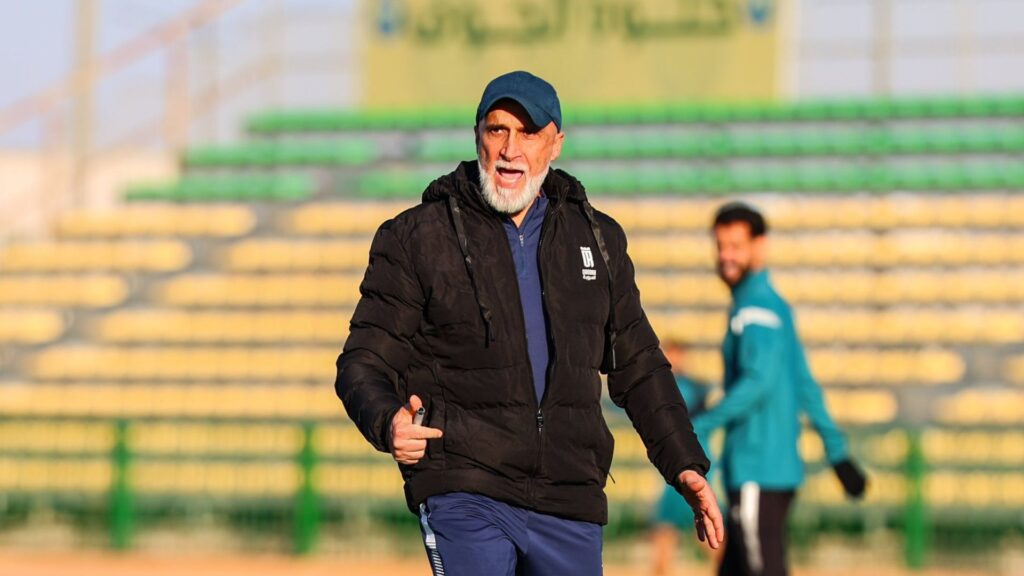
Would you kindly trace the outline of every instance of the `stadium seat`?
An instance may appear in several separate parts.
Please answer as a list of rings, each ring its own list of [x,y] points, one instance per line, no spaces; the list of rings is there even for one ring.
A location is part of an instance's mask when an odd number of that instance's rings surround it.
[[[1017,117],[1024,108],[1024,97],[1010,95],[997,97],[959,98],[940,97],[863,100],[811,100],[794,103],[750,103],[725,105],[714,103],[681,103],[662,105],[566,106],[563,119],[567,125],[699,124],[720,125],[732,122],[736,124],[841,121],[911,119],[941,119],[961,117],[984,118]],[[473,113],[471,109],[432,108],[415,110],[371,110],[359,111],[333,110],[269,111],[251,116],[246,128],[253,134],[270,135],[356,131],[410,131],[428,127],[462,128]]]
[[[885,469],[875,469],[868,467],[867,472],[870,479],[870,488],[866,493],[862,502],[862,506],[889,508],[904,507],[907,496],[907,484],[905,475],[901,472]],[[804,484],[800,489],[800,506],[830,506],[849,505],[846,497],[832,470],[827,468],[808,475]]]
[[[282,214],[278,221],[277,228],[282,232],[287,234],[317,236],[321,235],[341,236],[373,234],[381,224],[410,207],[411,202],[350,202],[308,203]]]
[[[183,274],[154,285],[151,293],[154,300],[164,305],[184,307],[220,307],[225,308],[248,307],[353,307],[358,300],[362,274],[329,275],[300,274]]]
[[[190,168],[268,168],[314,166],[357,166],[369,163],[376,159],[377,153],[374,143],[368,140],[352,139],[330,141],[260,142],[241,143],[229,146],[192,148],[184,154],[185,165]]]
[[[869,348],[812,347],[808,351],[808,359],[813,374],[821,384],[859,386],[928,385],[947,384],[957,382],[963,377],[965,369],[963,358],[954,351],[930,348],[918,350],[896,350]],[[720,351],[715,348],[695,347],[687,350],[685,364],[678,368],[688,375],[709,382],[721,382],[722,370]],[[670,331],[659,335],[666,340],[673,340]]]
[[[226,238],[242,236],[252,231],[256,223],[256,216],[249,207],[233,205],[196,207],[192,206],[158,205],[148,205],[123,208],[101,212],[77,211],[61,217],[56,226],[57,235],[66,238],[99,239],[164,236]]]
[[[65,318],[60,312],[49,310],[15,309],[0,309],[0,344],[20,344],[24,345],[41,344],[55,340],[63,334],[65,329]]]
[[[176,183],[141,184],[129,188],[123,197],[129,201],[213,202],[236,201],[299,201],[307,198],[314,192],[315,184],[311,178],[297,174],[291,174],[287,176],[263,175],[222,176],[186,176]]]
[[[929,130],[906,131],[875,130],[853,131],[845,128],[841,130],[778,132],[748,132],[701,134],[643,130],[628,132],[571,134],[563,146],[561,159],[566,161],[607,159],[624,160],[671,158],[698,160],[712,158],[772,158],[833,156],[842,157],[909,155],[944,155],[968,152],[975,154],[1004,154],[1024,151],[1024,130],[1016,129],[1007,130],[977,129],[969,131]],[[448,135],[422,138],[413,152],[414,158],[422,162],[455,162],[475,156],[475,145],[470,133],[454,136]]]
[[[1001,466],[1009,468],[1024,469],[1024,432],[1012,426],[1001,430],[986,429],[932,428],[925,430],[921,437],[925,459],[934,466],[950,465],[955,466],[977,466],[986,467]]]
[[[11,453],[38,452],[57,454],[86,455],[108,455],[113,446],[114,438],[112,426],[106,422],[67,420],[41,420],[17,418],[26,414],[24,412],[10,413],[7,405],[3,402],[4,414],[16,418],[0,421],[0,454]],[[33,395],[37,392],[25,390]]]
[[[31,355],[26,362],[26,373],[36,380],[85,381],[109,380],[115,381],[150,380],[160,382],[187,381],[229,381],[243,379],[259,382],[286,380],[328,382],[335,377],[335,362],[341,346],[316,347],[302,346],[223,347],[215,346],[161,346],[133,347],[67,344],[51,346]]]
[[[119,304],[125,300],[130,291],[129,283],[121,276],[105,274],[69,275],[41,275],[37,274],[23,275],[0,274],[0,306],[52,306],[59,307],[104,308]]]
[[[921,165],[898,168],[880,167],[869,171],[857,166],[799,168],[784,166],[754,169],[647,167],[643,170],[586,166],[575,166],[570,163],[565,167],[585,184],[589,193],[596,195],[626,196],[660,194],[686,196],[776,192],[781,193],[800,193],[885,192],[904,191],[927,192],[954,190],[1024,190],[1024,169],[1011,165],[996,165],[967,169],[953,166],[942,169]],[[414,170],[390,171],[369,172],[361,178],[354,193],[365,197],[380,198],[417,198],[426,186],[439,175],[436,171]]]
[[[299,485],[299,468],[289,460],[263,461],[213,461],[197,459],[143,460],[134,464],[131,470],[131,481],[133,490],[142,495],[175,495],[193,497],[231,496],[236,497],[292,497]]]
[[[828,389],[826,393],[826,400],[830,413],[835,420],[840,423],[863,425],[870,424],[888,424],[896,421],[899,411],[899,407],[896,397],[892,392],[885,390],[844,390]]]
[[[0,273],[29,272],[120,271],[170,272],[182,269],[192,261],[191,249],[183,242],[176,240],[153,240],[149,241],[73,241],[14,243],[0,249]]]
[[[132,445],[134,452],[149,455],[166,455],[170,454],[196,456],[257,456],[270,457],[277,456],[294,457],[302,447],[302,428],[295,423],[253,421],[249,422],[229,420],[197,422],[193,421],[154,420],[134,422],[131,427]]]
[[[869,465],[896,467],[905,465],[908,451],[908,443],[906,431],[898,427],[886,426],[882,427],[869,423],[859,424],[853,421],[844,426],[851,451]],[[799,450],[802,458],[809,463],[826,462],[826,454],[820,435],[806,422],[799,441]],[[830,410],[845,399],[844,396],[836,396],[831,390],[827,399]],[[870,403],[871,398],[867,397]]]
[[[966,510],[995,510],[1018,509],[1024,505],[1024,491],[1019,487],[1024,486],[1024,475],[1018,468],[1012,471],[937,471],[930,473],[927,479],[925,497],[930,506],[940,509],[952,509],[959,512]]]
[[[959,391],[939,399],[936,410],[936,419],[941,422],[955,424],[1018,425],[1024,420],[1024,391],[1010,389],[988,388],[976,388]]]
[[[339,423],[322,423],[315,428],[314,443],[318,449],[318,453],[327,457],[336,457],[363,458],[379,456],[379,454],[350,422],[343,422]]]
[[[368,465],[364,462],[356,463],[326,463],[317,468],[317,487],[324,496],[332,498],[382,499],[393,500],[395,494],[402,494],[402,476],[395,473],[394,466],[383,462],[379,465]]]
[[[369,261],[370,238],[339,240],[311,240],[259,239],[241,241],[224,249],[219,255],[224,269],[232,271],[301,271],[305,272],[318,271],[364,271]]]
[[[9,455],[0,455],[0,489],[6,494],[12,496],[35,493],[101,496],[108,494],[110,490],[112,475],[109,455],[95,456],[70,456],[58,458],[27,458]]]
[[[154,417],[166,418],[311,419],[344,417],[343,407],[329,387],[280,381],[263,384],[227,381],[164,381],[160,382],[128,380],[114,382],[91,379],[83,383],[71,383],[40,380],[18,385],[6,385],[0,389],[0,415],[10,418],[22,416],[144,419]],[[68,439],[68,446],[75,446],[78,440]]]
[[[160,309],[134,309],[113,312],[98,320],[91,331],[95,341],[104,343],[151,344],[274,343],[284,344],[307,343],[338,343],[346,339],[352,311],[282,312],[207,311],[191,312]]]

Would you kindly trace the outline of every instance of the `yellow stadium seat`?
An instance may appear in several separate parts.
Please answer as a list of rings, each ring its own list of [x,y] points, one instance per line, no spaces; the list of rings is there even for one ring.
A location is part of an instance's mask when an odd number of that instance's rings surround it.
[[[112,478],[110,458],[107,454],[96,457],[66,457],[58,459],[19,458],[8,456],[0,456],[0,491],[9,494],[40,492],[100,495],[109,492]]]
[[[836,384],[878,386],[910,384],[921,385],[943,384],[959,381],[962,377],[965,369],[963,359],[954,351],[929,348],[911,351],[891,350],[868,348],[813,348],[808,349],[808,358],[813,374],[822,384]],[[713,382],[720,381],[722,376],[720,350],[702,347],[689,350],[681,371],[696,378]]]
[[[885,390],[844,390],[828,389],[826,393],[826,401],[833,418],[842,423],[859,424],[878,424],[894,422],[898,414],[898,402],[892,392]]]
[[[134,347],[75,345],[51,346],[30,356],[26,363],[28,373],[39,380],[115,380],[198,381],[251,379],[260,381],[275,380],[306,380],[324,382],[332,381],[335,374],[335,361],[340,350],[340,345],[323,347],[286,346],[278,347]]]
[[[85,453],[106,455],[113,448],[113,428],[109,423],[84,421],[66,421],[24,420],[14,419],[0,422],[0,452],[39,452],[75,454]]]
[[[859,270],[816,270],[783,268],[773,272],[773,279],[782,294],[794,304],[869,304],[990,302],[995,303],[1024,301],[1024,271],[980,269],[950,270],[893,270],[882,272]],[[344,274],[276,273],[256,274],[182,274],[156,283],[151,292],[152,298],[165,305],[187,307],[318,307],[337,308],[354,306],[359,298],[358,289],[363,277],[361,271]],[[669,270],[664,272],[639,271],[636,278],[645,307],[707,305],[726,306],[730,300],[727,289],[709,268],[705,271],[682,272]]]
[[[34,310],[0,309],[0,343],[9,344],[39,344],[53,341],[63,334],[65,327],[65,319],[61,313],[53,310]]]
[[[955,424],[1019,425],[1024,419],[1024,391],[1009,389],[974,389],[964,390],[942,398],[937,402],[936,417],[941,422]]]
[[[200,496],[286,497],[294,495],[299,483],[299,468],[290,461],[214,462],[197,460],[143,461],[135,463],[130,470],[130,483],[139,494],[153,495],[164,494],[182,494]]]
[[[905,505],[907,494],[906,476],[901,472],[874,468],[868,465],[866,471],[870,479],[870,485],[864,497],[863,504],[867,505],[887,507],[895,507]],[[835,475],[831,469],[826,468],[816,473],[808,475],[805,483],[800,490],[800,499],[805,502],[820,505],[838,505],[847,503],[847,499]]]
[[[97,322],[93,333],[97,341],[115,343],[188,343],[249,342],[254,343],[343,342],[347,334],[348,322],[352,315],[352,310],[307,312],[192,312],[156,309],[114,311]]]
[[[76,211],[61,217],[56,226],[58,236],[70,238],[102,239],[145,236],[165,236],[225,238],[242,236],[255,228],[256,216],[251,209],[243,205],[197,206],[162,205],[148,205],[125,207],[103,212]]]
[[[868,455],[870,463],[874,465],[897,466],[903,467],[906,463],[908,441],[906,431],[897,427],[886,427],[884,431],[880,430],[867,433],[859,433],[855,427],[846,430],[852,453]],[[811,426],[809,422],[805,422],[799,440],[798,447],[800,455],[805,462],[827,464],[827,457],[821,437]],[[835,397],[829,396],[830,408]]]
[[[955,508],[959,510],[983,508],[1018,509],[1024,506],[1024,474],[1018,470],[1005,472],[981,471],[936,471],[929,474],[925,481],[925,497],[930,506],[941,508]]]
[[[643,234],[630,238],[630,255],[637,268],[702,268],[710,269],[713,265],[713,242],[707,234]]]
[[[318,425],[315,431],[314,441],[318,454],[328,457],[354,457],[358,458],[379,457],[379,453],[366,441],[355,426],[347,421],[341,424],[328,424]]]
[[[112,418],[178,417],[209,418],[224,416],[243,418],[323,418],[344,417],[344,409],[330,386],[281,382],[267,384],[199,381],[193,382],[140,382],[131,380],[119,382],[58,383],[41,381],[16,386],[6,385],[0,390],[0,414],[11,416],[23,415]],[[76,440],[68,442],[69,447],[76,445]],[[82,439],[89,437],[83,432]]]
[[[1010,358],[1005,362],[1004,373],[1006,380],[1017,385],[1024,385],[1024,355],[1019,355]]]
[[[217,455],[235,456],[240,455],[281,456],[294,457],[302,448],[302,428],[296,423],[227,422],[137,421],[131,425],[131,439],[133,451],[146,454]]]
[[[284,233],[299,235],[319,236],[323,235],[334,236],[365,235],[374,233],[383,222],[394,217],[414,204],[410,201],[394,202],[368,201],[348,201],[346,202],[318,203],[307,204],[281,214],[277,221],[277,228]]]
[[[64,272],[93,270],[167,272],[181,270],[191,262],[192,254],[188,246],[177,240],[147,240],[143,241],[66,241],[11,244],[0,250],[0,272]]]
[[[341,240],[245,240],[227,248],[221,254],[221,261],[224,268],[233,271],[364,271],[368,263],[370,242],[369,238]]]
[[[363,463],[326,463],[318,466],[314,474],[314,483],[323,495],[333,498],[378,498],[393,499],[395,495],[403,493],[402,477],[395,468],[392,460],[385,455],[379,455],[380,463],[376,465]]]
[[[109,307],[123,302],[129,293],[129,286],[126,280],[120,276],[101,274],[76,276],[72,275],[32,275],[10,275],[0,276],[0,306],[53,306],[95,308]]]
[[[922,444],[926,461],[934,465],[952,464],[957,466],[970,465],[990,465],[1012,467],[1024,470],[1024,432],[1018,429],[994,430],[966,430],[950,428],[927,429],[922,435]]]
[[[1024,263],[1024,236],[1016,233],[970,231],[940,229],[918,230],[898,229],[882,234],[859,230],[835,231],[807,231],[774,234],[770,241],[770,262],[776,267],[871,267],[890,268],[899,266],[978,265],[1004,265]],[[630,238],[630,253],[637,268],[700,268],[711,270],[714,264],[714,248],[712,238],[707,233],[684,233],[672,232],[636,234]]]

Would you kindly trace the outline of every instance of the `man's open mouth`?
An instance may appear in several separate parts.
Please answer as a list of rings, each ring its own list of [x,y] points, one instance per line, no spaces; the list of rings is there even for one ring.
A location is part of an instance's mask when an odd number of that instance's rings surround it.
[[[525,175],[525,170],[507,167],[499,167],[495,169],[497,175],[504,184],[517,184]]]

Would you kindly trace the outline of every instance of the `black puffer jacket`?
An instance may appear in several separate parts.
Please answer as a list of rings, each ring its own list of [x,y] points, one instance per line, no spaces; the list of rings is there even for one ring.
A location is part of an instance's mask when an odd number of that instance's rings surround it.
[[[611,399],[626,410],[658,470],[671,483],[686,467],[705,473],[709,464],[691,428],[687,411],[657,339],[641,307],[623,231],[613,219],[590,208],[582,185],[567,173],[552,169],[542,187],[549,199],[538,253],[551,352],[546,392],[538,407],[534,392],[515,268],[501,218],[480,197],[476,162],[466,162],[428,187],[419,205],[382,224],[373,241],[369,263],[344,350],[338,360],[337,392],[360,431],[378,449],[386,452],[391,418],[413,393],[421,397],[427,410],[425,425],[444,430],[444,438],[428,441],[427,455],[414,466],[401,466],[407,501],[413,511],[427,496],[452,491],[474,492],[555,516],[600,523],[607,521],[607,502],[603,491],[612,457],[613,439],[601,413],[601,371],[607,372]],[[602,257],[601,243],[605,245],[613,280]]]

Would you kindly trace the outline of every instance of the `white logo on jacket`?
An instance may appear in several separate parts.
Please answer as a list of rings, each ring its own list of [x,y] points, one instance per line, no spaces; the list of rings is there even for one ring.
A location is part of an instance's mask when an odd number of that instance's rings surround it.
[[[766,308],[750,306],[739,309],[730,321],[730,325],[733,332],[738,335],[742,334],[746,326],[753,325],[758,325],[772,329],[778,329],[781,325],[781,321],[777,315],[772,311]]]
[[[582,275],[583,279],[588,281],[595,280],[597,276],[592,251],[590,247],[581,246],[580,248],[584,267],[582,271]]]

